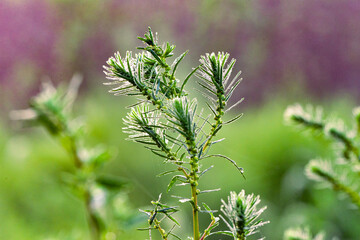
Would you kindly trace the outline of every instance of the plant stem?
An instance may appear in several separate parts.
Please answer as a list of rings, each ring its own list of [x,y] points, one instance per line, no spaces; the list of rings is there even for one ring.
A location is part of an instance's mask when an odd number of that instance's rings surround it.
[[[195,142],[191,141],[190,146],[191,157],[190,161],[191,169],[190,175],[191,193],[192,198],[193,216],[193,228],[194,240],[199,240],[200,238],[199,222],[199,218],[198,195],[197,186],[199,177],[197,171],[198,173],[198,157],[196,156],[197,152],[197,150],[195,146]]]
[[[101,232],[100,225],[98,219],[96,215],[93,211],[91,205],[91,193],[88,187],[84,190],[84,197],[85,207],[87,214],[88,222],[91,233],[91,238],[94,240],[100,240],[101,236]],[[73,158],[75,166],[78,170],[81,170],[84,166],[78,154],[78,150],[75,137],[73,137],[69,132],[67,137],[70,143],[70,152]]]
[[[242,234],[235,239],[239,240],[246,240],[245,233],[242,233]]]
[[[341,191],[347,194],[355,205],[360,209],[360,196],[358,193],[348,186],[342,183],[337,179],[331,175],[325,172],[320,169],[313,169],[314,173],[315,173],[329,182],[333,185],[334,190],[339,191]]]
[[[77,169],[81,169],[83,166],[83,164],[79,156],[78,155],[77,146],[75,138],[69,134],[68,137],[70,144],[70,152],[73,158],[75,166]]]
[[[167,240],[167,234],[166,234],[164,229],[161,228],[160,223],[155,217],[154,221],[155,227],[156,228],[158,229],[161,236],[163,240]]]
[[[210,233],[210,228],[217,222],[213,219],[209,225],[205,230],[203,234],[200,239],[200,240],[204,240]]]
[[[215,136],[216,132],[215,132],[216,130],[222,122],[220,117],[216,116],[215,119],[216,119],[216,123],[213,126],[209,134],[208,139],[204,145],[203,150],[202,148],[202,152],[206,152],[205,151],[211,142],[212,138]]]
[[[360,155],[358,150],[355,146],[352,140],[353,139],[348,138],[345,133],[339,131],[335,129],[331,129],[330,132],[331,136],[337,140],[343,143],[345,147],[345,151],[348,152],[353,152],[353,153],[359,160]],[[347,156],[347,159],[349,159],[349,156]]]
[[[360,114],[356,117],[357,129],[357,135],[360,136]]]
[[[85,195],[85,201],[87,214],[88,218],[88,222],[91,232],[91,236],[93,240],[100,240],[101,236],[101,232],[100,227],[97,216],[96,215],[92,210],[91,205],[91,197],[90,193],[87,188]]]
[[[213,124],[210,132],[208,136],[208,139],[205,144],[202,150],[202,152],[204,152],[211,142],[212,139],[216,134],[221,127],[222,121],[222,119],[221,119],[224,114],[224,110],[226,103],[226,101],[224,101],[225,97],[224,95],[224,91],[223,87],[220,87],[222,88],[217,90],[217,94],[218,100],[217,99],[218,106],[216,110],[216,115],[214,118],[215,122],[216,120],[215,124]]]
[[[197,201],[197,190],[196,185],[192,185],[191,187],[191,191],[193,203],[193,226],[194,240],[199,240],[200,236],[199,225],[199,213]]]

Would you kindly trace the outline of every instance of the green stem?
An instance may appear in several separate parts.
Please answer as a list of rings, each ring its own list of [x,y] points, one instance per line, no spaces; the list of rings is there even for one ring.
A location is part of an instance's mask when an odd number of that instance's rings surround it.
[[[219,127],[221,123],[222,125],[222,121],[220,117],[216,116],[215,119],[216,119],[216,123],[213,126],[208,136],[208,139],[204,145],[203,150],[202,148],[202,152],[206,152],[205,151],[210,144],[212,139],[216,134],[215,130]]]
[[[348,152],[352,152],[359,160],[360,156],[358,149],[355,147],[353,142],[352,139],[348,138],[345,133],[339,131],[335,129],[331,129],[330,132],[331,136],[337,140],[343,143],[345,147],[345,151]],[[348,159],[349,159],[349,156],[344,156]]]
[[[83,166],[83,164],[79,156],[78,157],[77,145],[74,137],[73,137],[69,135],[68,137],[70,144],[70,152],[73,158],[75,166],[77,169],[81,169]]]
[[[356,126],[357,132],[357,136],[360,136],[360,113],[359,113],[355,116]]]
[[[334,190],[339,191],[341,191],[347,194],[355,205],[360,209],[360,195],[355,191],[349,187],[344,184],[343,184],[337,179],[331,175],[326,172],[325,172],[320,169],[314,169],[313,171],[320,176],[329,182],[333,185]]]
[[[246,237],[244,232],[243,232],[239,235],[238,235],[236,239],[239,240],[246,240]]]
[[[91,194],[90,190],[86,187],[84,194],[85,198],[84,203],[85,201],[85,207],[87,214],[88,218],[88,222],[91,233],[91,236],[93,240],[100,240],[101,236],[101,232],[100,225],[98,218],[91,208]],[[68,137],[70,144],[70,152],[73,158],[75,166],[78,170],[81,170],[84,166],[78,154],[76,139],[70,134],[66,137]]]
[[[213,219],[207,228],[206,228],[203,234],[200,239],[200,240],[204,240],[210,233],[210,228],[217,222],[214,220]]]
[[[155,218],[154,222],[156,230],[157,228],[163,240],[167,240],[167,235],[164,229],[162,229],[161,225],[160,227],[160,222]]]
[[[198,197],[198,193],[197,189],[199,176],[198,175],[198,157],[196,156],[197,152],[197,150],[195,147],[195,143],[191,141],[190,146],[191,157],[190,161],[191,169],[190,175],[191,193],[192,198],[193,216],[193,228],[194,240],[198,240],[200,239],[199,220],[199,216]]]
[[[222,88],[217,90],[217,94],[218,100],[217,99],[218,106],[216,110],[216,115],[214,118],[215,122],[216,120],[215,124],[213,124],[210,132],[208,136],[208,139],[205,144],[202,150],[202,152],[206,152],[205,151],[210,144],[212,139],[216,134],[218,130],[222,123],[222,119],[221,118],[224,114],[224,109],[226,104],[223,87]]]
[[[341,182],[336,181],[336,179],[331,179],[333,180],[329,180],[333,185],[335,190],[337,190],[345,192],[350,198],[354,204],[356,204],[359,209],[360,209],[360,198],[359,194],[349,187],[345,185],[340,183]]]
[[[316,130],[323,130],[325,126],[326,125],[322,122],[319,122],[311,120],[309,120],[305,118],[300,115],[292,115],[291,118],[291,120],[298,124],[300,124],[304,126],[305,127]]]
[[[191,192],[193,201],[193,226],[194,240],[199,240],[200,238],[199,221],[199,213],[197,201],[197,190],[196,186],[192,186],[191,188]]]
[[[86,208],[88,219],[89,226],[91,231],[91,236],[93,240],[100,240],[101,238],[101,232],[100,225],[98,219],[98,218],[91,208],[91,195],[87,188],[87,190],[85,192],[85,200]]]

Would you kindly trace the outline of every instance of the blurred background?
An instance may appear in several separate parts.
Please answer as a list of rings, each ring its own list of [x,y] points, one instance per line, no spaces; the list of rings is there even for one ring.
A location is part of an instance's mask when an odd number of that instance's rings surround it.
[[[41,81],[48,76],[56,84],[68,82],[76,71],[84,76],[80,97],[75,105],[75,114],[86,118],[89,144],[106,144],[116,149],[117,155],[103,170],[127,178],[133,183],[128,196],[131,205],[124,206],[134,210],[147,205],[167,188],[168,177],[156,178],[156,174],[167,168],[161,161],[134,143],[125,141],[126,136],[122,132],[122,119],[126,113],[124,107],[134,102],[127,98],[111,96],[102,84],[106,80],[101,68],[115,51],[125,54],[126,50],[134,50],[140,43],[135,37],[143,35],[149,26],[158,33],[160,42],[168,41],[177,45],[176,52],[190,51],[181,66],[179,76],[183,77],[199,64],[199,56],[208,52],[226,51],[237,60],[235,70],[242,70],[244,80],[238,88],[234,98],[246,97],[244,102],[232,114],[244,112],[244,118],[226,128],[219,136],[228,139],[212,150],[234,158],[245,170],[246,180],[230,165],[220,160],[210,160],[208,164],[215,164],[215,169],[202,179],[202,189],[222,187],[220,192],[204,196],[204,201],[214,209],[219,208],[221,198],[225,198],[231,189],[238,192],[242,189],[260,195],[268,209],[263,218],[272,222],[263,228],[262,234],[269,239],[281,239],[285,228],[293,226],[309,226],[313,232],[324,230],[328,236],[335,236],[341,239],[356,239],[360,236],[359,217],[347,200],[341,199],[330,190],[320,189],[303,175],[303,167],[309,160],[318,156],[331,157],[331,144],[320,137],[314,139],[283,123],[282,115],[287,105],[297,102],[308,104],[323,105],[326,111],[350,120],[352,108],[360,104],[360,4],[358,0],[292,0],[226,0],[222,1],[206,0],[191,1],[171,0],[142,1],[138,0],[1,0],[0,5],[0,167],[0,239],[73,239],[69,236],[85,236],[87,227],[82,204],[64,189],[60,180],[61,172],[69,168],[71,162],[60,146],[41,129],[19,129],[7,118],[10,110],[27,108],[29,99],[38,92]],[[147,233],[136,232],[137,224],[125,227],[123,239],[146,239]],[[178,217],[183,219],[183,232],[191,232],[186,223],[191,218],[184,213]],[[181,189],[172,189],[174,195],[181,195]],[[168,193],[164,199],[169,202],[175,202]],[[193,78],[192,86],[197,87]]]

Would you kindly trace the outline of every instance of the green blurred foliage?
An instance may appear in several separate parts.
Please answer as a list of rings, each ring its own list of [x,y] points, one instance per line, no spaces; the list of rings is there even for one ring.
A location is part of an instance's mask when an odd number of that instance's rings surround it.
[[[341,204],[334,193],[329,190],[314,189],[314,184],[305,177],[303,169],[308,160],[317,156],[329,157],[331,144],[318,135],[319,141],[314,140],[290,127],[285,126],[282,119],[283,111],[289,103],[278,97],[261,106],[246,110],[243,118],[232,125],[226,127],[218,137],[226,137],[225,141],[212,148],[213,153],[223,153],[235,160],[245,171],[246,181],[232,165],[222,159],[204,160],[203,169],[215,164],[215,168],[204,176],[199,188],[203,190],[221,187],[221,192],[200,195],[200,202],[204,201],[213,209],[219,209],[221,198],[225,199],[229,192],[243,189],[261,196],[263,204],[268,206],[263,219],[272,221],[264,227],[262,234],[269,239],[281,239],[285,228],[301,225],[309,225],[314,232],[325,231],[328,236],[337,236],[341,239],[355,239],[360,233],[356,225],[359,216],[354,213],[348,204]],[[9,129],[2,123],[0,135],[0,214],[2,221],[0,228],[0,239],[86,239],[87,226],[83,206],[63,185],[61,181],[62,174],[72,167],[70,158],[57,143],[41,129]],[[117,156],[105,167],[104,172],[127,178],[133,183],[129,191],[129,201],[119,205],[125,212],[149,205],[167,186],[169,176],[156,177],[162,170],[167,170],[161,159],[135,143],[125,141],[126,136],[122,131],[122,119],[126,113],[122,108],[131,104],[128,99],[108,95],[99,90],[86,93],[75,105],[75,112],[84,117],[88,125],[87,130],[89,143],[108,145]],[[341,115],[351,117],[352,101],[339,100],[330,102],[325,105],[329,112],[337,112]],[[148,233],[136,231],[136,227],[146,227],[146,220],[141,224],[123,226],[123,235],[118,239],[145,239]],[[178,216],[182,225],[181,232],[189,232],[190,215],[180,215],[190,211],[190,205]],[[170,195],[181,195],[182,187],[174,187],[169,194],[163,194],[163,202],[179,205]],[[206,227],[208,219],[205,213],[201,215],[202,228]]]

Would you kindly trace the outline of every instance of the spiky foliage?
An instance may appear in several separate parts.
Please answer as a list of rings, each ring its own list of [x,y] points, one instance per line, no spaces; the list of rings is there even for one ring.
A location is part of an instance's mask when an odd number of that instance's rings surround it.
[[[299,125],[306,129],[310,129],[322,134],[334,142],[334,151],[336,158],[331,160],[314,159],[310,161],[306,168],[307,177],[322,182],[336,190],[347,194],[351,201],[360,208],[360,190],[359,186],[360,174],[360,126],[359,122],[360,116],[359,108],[354,109],[354,122],[352,127],[349,129],[341,119],[331,118],[325,118],[320,114],[321,110],[311,111],[311,107],[306,110],[297,104],[293,106],[288,107],[284,115],[287,122]]]
[[[317,235],[313,236],[310,231],[309,228],[289,228],[291,229],[287,229],[284,234],[284,240],[324,240],[325,238],[325,234],[323,233],[318,233]]]
[[[132,52],[127,52],[125,58],[121,57],[119,52],[115,53],[114,57],[109,58],[107,62],[108,66],[104,66],[105,71],[104,72],[110,82],[105,83],[105,85],[114,85],[116,86],[109,91],[117,95],[126,95],[135,96],[139,95],[145,97],[145,101],[150,101],[159,108],[161,108],[164,100],[182,96],[184,86],[195,70],[186,77],[181,86],[178,85],[179,80],[174,77],[179,64],[183,60],[187,53],[185,52],[175,59],[171,66],[167,63],[166,59],[172,56],[175,46],[168,43],[164,44],[162,47],[157,44],[157,40],[149,27],[149,31],[144,38],[138,37],[147,45],[144,47],[140,47],[137,49],[146,50],[141,53],[135,55],[135,57],[132,57]]]
[[[218,54],[213,53],[202,56],[201,57],[200,61],[202,64],[196,73],[197,77],[201,80],[197,83],[200,85],[211,94],[204,95],[212,102],[211,108],[219,115],[223,115],[223,111],[224,111],[229,100],[237,86],[242,80],[242,78],[239,78],[241,71],[231,80],[231,74],[236,61],[235,59],[231,59],[231,61],[227,64],[229,58],[229,54],[222,52],[218,52]],[[240,103],[243,100],[241,99],[228,109],[230,109]]]
[[[324,126],[323,121],[323,115],[322,110],[319,106],[315,109],[310,105],[308,105],[305,110],[300,104],[296,104],[288,107],[284,113],[284,118],[287,124],[296,124],[304,127],[308,129],[319,130],[323,129]]]
[[[81,81],[80,75],[75,75],[72,80],[66,92],[63,87],[55,88],[50,81],[43,82],[42,87],[42,91],[30,101],[30,108],[25,110],[18,110],[10,112],[10,117],[15,120],[26,120],[30,123],[43,125],[51,134],[55,135],[59,135],[66,131],[70,135],[75,131],[69,125],[68,120],[70,116],[72,106],[77,94],[77,90]]]
[[[149,112],[149,107],[143,104],[132,109],[124,121],[124,123],[128,126],[124,128],[124,132],[130,134],[128,139],[143,144],[154,153],[159,155],[159,151],[164,153],[167,155],[163,157],[173,160],[177,159],[176,158],[176,154],[171,152],[171,147],[169,147],[167,139],[164,134],[163,127],[157,125],[158,117],[155,112]]]
[[[177,224],[179,227],[180,225],[176,219],[170,216],[179,211],[177,206],[169,206],[160,202],[162,194],[160,194],[157,201],[152,201],[151,203],[154,207],[153,209],[147,210],[139,210],[147,215],[148,215],[148,222],[149,226],[148,228],[138,229],[141,230],[149,230],[149,235],[151,240],[151,231],[154,230],[158,230],[162,238],[163,239],[167,240],[168,236],[172,236],[176,238],[181,240],[182,239],[172,232]],[[161,222],[165,219],[169,219],[174,224],[172,228],[167,232],[161,227]]]
[[[228,111],[236,106],[243,101],[243,98],[239,100],[230,107],[227,107],[227,104],[234,91],[243,78],[239,78],[241,72],[238,72],[236,76],[230,81],[231,74],[236,61],[234,58],[226,65],[230,55],[227,53],[220,52],[216,55],[215,53],[207,54],[201,57],[200,61],[202,64],[199,68],[196,74],[199,79],[198,83],[205,91],[201,93],[208,100],[207,104],[209,108],[214,115],[215,122],[212,126],[211,131],[208,136],[208,142],[204,146],[204,150],[206,149],[212,138],[220,130],[223,125],[222,117],[226,111]],[[243,115],[241,114],[224,124],[229,123],[236,120]]]
[[[108,212],[113,212],[106,203],[111,200],[110,196],[114,196],[113,190],[119,191],[126,185],[126,181],[117,177],[100,174],[101,166],[111,158],[108,149],[101,146],[93,147],[84,147],[83,124],[73,117],[71,111],[73,103],[76,97],[78,88],[81,81],[81,75],[75,75],[69,85],[67,90],[61,87],[56,88],[49,82],[44,83],[42,91],[30,101],[30,109],[14,111],[10,114],[12,118],[18,120],[23,120],[26,124],[39,125],[45,128],[55,137],[57,137],[69,154],[74,164],[74,170],[63,174],[63,181],[73,192],[77,196],[83,201],[91,232],[92,239],[97,240],[103,239],[108,231],[114,231],[110,225],[114,223],[114,219],[109,216]]]
[[[196,131],[197,127],[195,120],[196,104],[196,100],[190,103],[187,98],[184,97],[180,98],[176,98],[171,101],[169,109],[166,111],[167,115],[167,119],[170,123],[169,128],[174,130],[179,133],[182,137],[186,139],[186,144],[188,145],[195,142],[197,135]],[[189,146],[194,148],[197,146]]]
[[[258,229],[270,221],[265,221],[265,222],[260,219],[260,215],[266,210],[266,206],[258,209],[258,205],[261,201],[259,196],[254,197],[254,194],[246,195],[244,189],[238,194],[235,192],[230,192],[230,196],[228,198],[228,203],[222,200],[221,211],[226,218],[220,216],[224,221],[230,230],[231,231],[220,232],[227,235],[233,236],[234,240],[243,240],[248,239],[248,237],[258,232]]]
[[[229,55],[224,53],[214,54],[208,54],[200,60],[202,64],[191,71],[185,79],[180,80],[175,76],[180,62],[186,57],[187,51],[175,59],[171,65],[167,61],[173,55],[174,45],[167,43],[159,46],[157,36],[149,29],[148,33],[138,39],[146,45],[138,48],[141,52],[133,56],[129,51],[124,59],[117,53],[107,61],[108,66],[104,66],[106,75],[110,82],[105,84],[116,85],[110,92],[120,95],[135,96],[139,97],[124,121],[126,126],[123,130],[129,134],[129,139],[142,144],[158,156],[162,157],[168,163],[175,165],[175,169],[159,175],[175,174],[168,185],[167,192],[177,183],[181,186],[189,186],[191,190],[191,196],[187,198],[180,197],[180,202],[190,202],[193,212],[193,224],[194,240],[204,239],[217,224],[213,217],[209,227],[201,234],[199,227],[199,212],[202,211],[198,203],[198,195],[216,190],[198,190],[199,178],[211,168],[202,170],[201,160],[212,157],[218,157],[228,160],[242,172],[234,160],[220,154],[208,154],[211,146],[223,140],[211,141],[223,125],[222,118],[225,112],[225,107],[239,82],[238,78],[239,74],[229,83],[230,75],[235,63],[234,58],[226,65]],[[200,84],[203,88],[216,96],[210,95],[208,105],[214,115],[215,123],[210,123],[209,119],[211,115],[203,117],[203,110],[197,111],[196,99],[191,99],[185,90],[185,86],[195,71],[202,82]],[[241,116],[238,116],[226,123],[236,121]],[[210,211],[204,207],[206,212]]]

